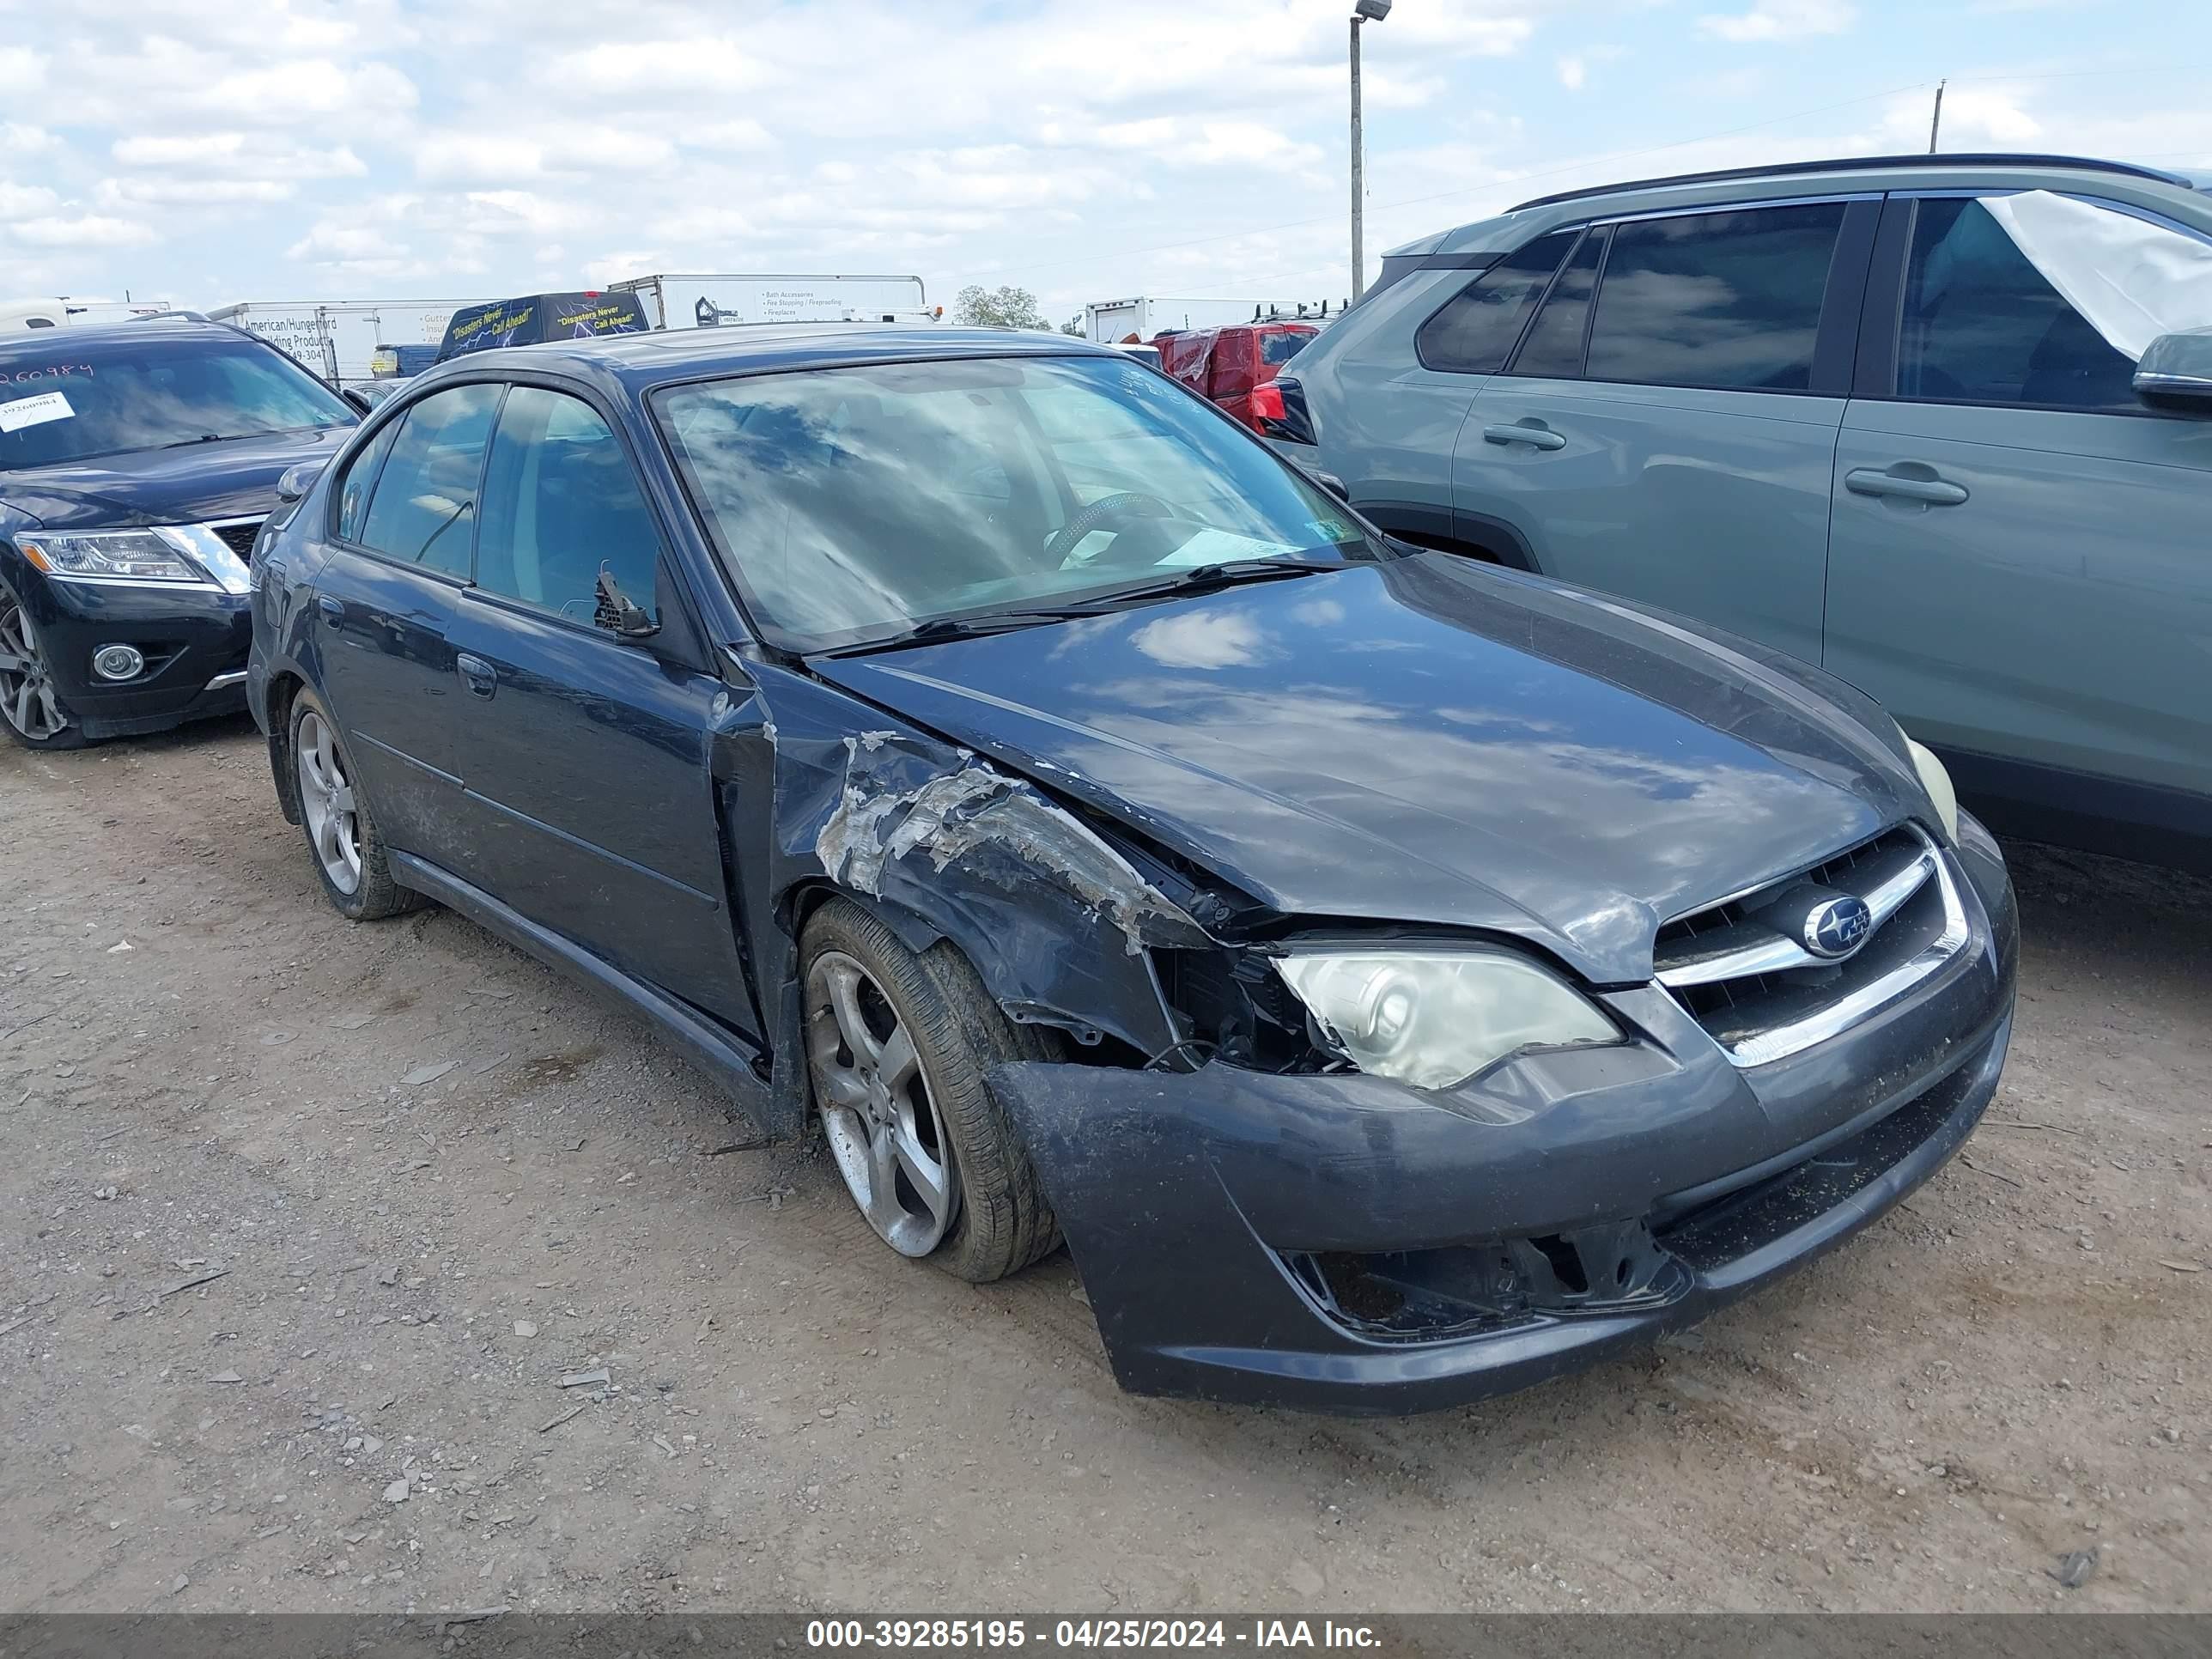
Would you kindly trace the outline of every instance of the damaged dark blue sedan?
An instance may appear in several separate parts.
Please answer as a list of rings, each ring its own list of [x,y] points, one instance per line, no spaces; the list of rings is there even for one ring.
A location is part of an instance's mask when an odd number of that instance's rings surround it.
[[[1352,1411],[1435,1407],[1530,1382],[1705,1315],[1865,1226],[1959,1150],[1996,1090],[2013,1011],[2017,927],[2003,860],[1929,756],[1869,700],[1813,667],[1624,603],[1389,540],[1207,404],[1120,355],[1051,335],[853,330],[702,331],[484,353],[410,382],[272,525],[258,561],[250,689],[285,815],[301,824],[329,900],[362,920],[435,899],[611,993],[659,1024],[773,1138],[821,1132],[854,1201],[891,1249],[981,1282],[1069,1245],[1122,1383],[1142,1391]]]

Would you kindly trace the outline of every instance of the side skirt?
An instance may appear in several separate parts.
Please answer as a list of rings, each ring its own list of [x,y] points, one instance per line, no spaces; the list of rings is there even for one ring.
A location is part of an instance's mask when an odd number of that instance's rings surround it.
[[[565,938],[532,921],[495,897],[418,856],[395,850],[388,855],[392,873],[401,884],[432,897],[549,966],[565,972],[648,1020],[721,1087],[732,1103],[765,1138],[772,1138],[769,1087],[754,1066],[767,1065],[764,1054],[661,991],[623,973]]]

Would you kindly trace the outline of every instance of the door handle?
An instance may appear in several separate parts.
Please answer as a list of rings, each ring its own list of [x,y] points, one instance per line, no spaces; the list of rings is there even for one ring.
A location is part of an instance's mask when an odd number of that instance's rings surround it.
[[[497,686],[497,674],[493,664],[470,653],[459,653],[456,658],[457,669],[472,693],[485,699],[493,698]]]
[[[1563,435],[1540,424],[1488,424],[1482,428],[1482,435],[1486,442],[1501,445],[1522,443],[1542,451],[1555,451],[1565,447],[1568,440]]]
[[[343,628],[344,617],[343,604],[331,597],[325,595],[318,598],[318,608],[325,622],[332,628]]]
[[[1932,476],[1917,476],[1893,470],[1856,469],[1845,473],[1845,486],[1855,493],[1873,496],[1906,500],[1932,506],[1963,505],[1970,497],[1966,488],[1931,475],[1932,470],[1907,463]]]

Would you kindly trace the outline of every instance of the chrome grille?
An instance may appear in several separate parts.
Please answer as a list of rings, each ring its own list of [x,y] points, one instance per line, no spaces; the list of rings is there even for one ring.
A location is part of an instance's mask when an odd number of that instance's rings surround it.
[[[1837,855],[1814,868],[1665,925],[1655,940],[1655,977],[1740,1066],[1768,1064],[1833,1036],[1895,1000],[1948,961],[1966,944],[1970,931],[1954,874],[1942,851],[1917,828],[1905,826]],[[1872,923],[1855,950],[1840,958],[1824,957],[1808,948],[1784,911],[1798,894],[1856,896],[1866,904]]]

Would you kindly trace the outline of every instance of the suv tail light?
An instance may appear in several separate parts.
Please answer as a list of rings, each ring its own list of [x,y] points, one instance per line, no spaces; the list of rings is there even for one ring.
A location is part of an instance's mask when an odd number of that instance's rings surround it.
[[[1311,422],[1303,386],[1295,377],[1285,374],[1254,387],[1250,404],[1255,423],[1265,436],[1306,445],[1317,444],[1317,437]]]

